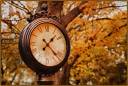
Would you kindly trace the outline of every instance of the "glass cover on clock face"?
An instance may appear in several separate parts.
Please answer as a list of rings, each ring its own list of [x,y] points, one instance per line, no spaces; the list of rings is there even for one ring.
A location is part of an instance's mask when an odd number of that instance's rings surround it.
[[[30,48],[33,55],[36,60],[40,63],[47,66],[54,66],[58,64],[63,61],[64,57],[65,59],[66,51],[66,40],[64,36],[60,30],[59,29],[59,28],[52,24],[48,23],[43,23],[39,25],[32,31],[30,39]]]

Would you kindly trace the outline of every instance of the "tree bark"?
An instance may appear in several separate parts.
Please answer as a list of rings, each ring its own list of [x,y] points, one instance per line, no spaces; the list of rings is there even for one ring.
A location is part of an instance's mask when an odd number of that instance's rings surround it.
[[[48,11],[48,15],[51,16],[55,16],[59,18],[62,16],[63,1],[40,1],[39,0],[38,5],[36,12],[37,13],[43,10],[47,10]],[[46,6],[47,6],[47,7],[46,8]]]
[[[48,14],[51,16],[55,16],[59,18],[61,18],[62,14],[63,2],[64,1],[49,1],[48,4]]]

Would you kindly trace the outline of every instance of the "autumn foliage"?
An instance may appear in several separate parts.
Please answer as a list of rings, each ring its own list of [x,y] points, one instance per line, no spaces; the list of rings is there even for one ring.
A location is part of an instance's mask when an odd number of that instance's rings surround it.
[[[68,64],[71,64],[71,67],[69,71],[69,76],[67,80],[69,80],[67,84],[76,85],[96,85],[115,84],[113,85],[120,84],[128,84],[126,83],[127,75],[127,62],[126,53],[127,49],[126,45],[127,41],[126,38],[128,25],[127,27],[127,1],[103,1],[89,0],[91,1],[87,1],[82,5],[86,8],[82,9],[82,13],[75,18],[71,23],[69,23],[66,29],[68,33],[70,39],[71,47],[71,52],[68,60]],[[23,85],[30,84],[35,84],[37,77],[35,73],[27,67],[26,66],[22,61],[19,54],[18,47],[18,34],[28,22],[27,23],[27,18],[32,14],[34,14],[33,10],[35,10],[37,6],[38,1],[24,1],[20,2],[16,1],[8,2],[10,1],[4,1],[6,2],[2,2],[2,21],[1,25],[2,25],[1,31],[2,35],[2,55],[1,59],[2,63],[2,84],[14,84],[19,85],[19,84]],[[63,4],[63,15],[65,15],[71,10],[75,7],[79,5],[82,1],[64,1]],[[9,13],[8,15],[4,14],[4,11],[7,4],[9,5]],[[16,42],[14,43],[10,42],[10,40],[7,44],[4,40],[11,39]],[[16,34],[13,37],[12,34]],[[20,4],[19,6],[16,4]],[[71,63],[74,62],[73,64]]]

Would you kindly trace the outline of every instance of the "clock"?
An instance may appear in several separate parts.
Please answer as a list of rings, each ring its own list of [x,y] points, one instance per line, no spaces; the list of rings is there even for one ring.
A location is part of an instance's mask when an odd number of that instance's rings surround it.
[[[24,28],[20,34],[19,43],[19,50],[22,58],[26,65],[29,67],[38,74],[46,74],[55,73],[57,71],[64,65],[68,58],[70,51],[70,42],[66,31],[63,25],[57,21],[51,18],[40,18],[36,19],[30,23]]]

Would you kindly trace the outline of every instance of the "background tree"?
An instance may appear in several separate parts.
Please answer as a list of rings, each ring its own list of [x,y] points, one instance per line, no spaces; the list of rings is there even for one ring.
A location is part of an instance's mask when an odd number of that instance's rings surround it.
[[[128,84],[126,83],[127,75],[126,76],[127,68],[126,53],[127,47],[126,48],[127,21],[127,1],[98,1],[94,0],[92,1],[87,1],[80,7],[85,7],[82,13],[75,18],[71,23],[69,23],[66,29],[68,32],[70,38],[71,44],[71,53],[69,57],[68,62],[65,66],[65,74],[67,76],[62,78],[65,79],[64,85],[65,84],[78,85],[83,85],[88,84],[86,85],[99,84]],[[9,84],[22,85],[31,84],[35,84],[37,78],[36,74],[31,71],[22,61],[19,54],[18,47],[18,41],[19,33],[25,26],[28,22],[27,20],[31,19],[31,16],[35,15],[38,11],[39,12],[43,3],[48,3],[49,8],[48,14],[51,16],[57,15],[55,16],[60,17],[63,15],[65,15],[75,7],[79,5],[81,1],[77,1],[49,2],[45,2],[45,1],[41,3],[36,1],[5,1],[1,3],[2,11],[1,33],[2,37],[1,43],[2,54],[1,58],[2,64],[2,84],[11,85]],[[61,8],[57,10],[53,8],[55,7],[56,8],[60,7]]]

